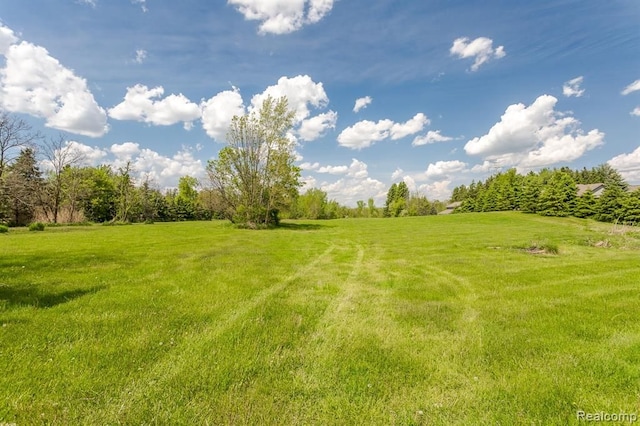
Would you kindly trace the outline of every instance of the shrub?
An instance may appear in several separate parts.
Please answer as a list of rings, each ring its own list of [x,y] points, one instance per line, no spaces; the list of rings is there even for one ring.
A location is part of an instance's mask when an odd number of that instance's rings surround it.
[[[7,233],[9,230],[8,226],[0,224],[0,233]]]
[[[28,227],[29,231],[44,231],[45,227],[44,223],[40,222],[33,222],[35,223],[31,223]]]

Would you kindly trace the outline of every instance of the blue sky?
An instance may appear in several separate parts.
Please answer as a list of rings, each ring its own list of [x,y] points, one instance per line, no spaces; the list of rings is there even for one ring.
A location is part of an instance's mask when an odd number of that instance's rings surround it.
[[[452,188],[514,166],[522,171],[544,167],[590,167],[609,161],[631,183],[640,183],[640,9],[638,0],[522,1],[471,1],[321,0],[30,0],[0,3],[0,108],[20,116],[50,138],[64,132],[69,143],[86,154],[87,164],[109,163],[118,168],[130,159],[139,177],[150,176],[160,188],[175,186],[180,176],[190,174],[204,181],[206,163],[224,144],[224,132],[232,115],[247,112],[267,94],[287,96],[296,114],[296,124],[291,135],[307,187],[319,187],[346,205],[372,197],[381,205],[390,184],[401,181],[432,199],[447,199]]]

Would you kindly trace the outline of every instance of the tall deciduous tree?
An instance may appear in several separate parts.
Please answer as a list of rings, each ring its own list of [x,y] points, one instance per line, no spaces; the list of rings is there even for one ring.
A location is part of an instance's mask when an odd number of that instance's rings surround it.
[[[63,173],[65,168],[77,166],[85,159],[85,155],[65,139],[64,135],[61,134],[56,138],[45,141],[42,152],[46,163],[49,168],[49,178],[45,187],[45,191],[43,203],[43,209],[49,220],[57,223],[60,210],[64,194],[64,184]]]
[[[225,205],[225,214],[230,221],[248,224],[278,224],[278,211],[291,204],[297,194],[299,185],[300,169],[294,165],[293,143],[286,137],[293,124],[294,112],[289,110],[286,97],[275,99],[269,96],[263,103],[259,111],[247,115],[234,117],[227,135],[227,146],[220,150],[218,159],[209,162],[207,168],[209,178],[214,189],[218,191]]]
[[[137,196],[134,185],[134,181],[132,175],[132,169],[131,162],[128,160],[124,167],[120,167],[115,177],[116,201],[116,215],[114,220],[118,221],[127,222],[131,221],[132,215],[132,211],[136,203],[136,196]]]
[[[82,177],[86,188],[82,196],[82,205],[85,216],[88,220],[99,222],[104,222],[112,220],[116,213],[116,194],[115,177],[112,170],[109,166],[102,166],[94,168],[87,168],[85,171],[87,175]]]

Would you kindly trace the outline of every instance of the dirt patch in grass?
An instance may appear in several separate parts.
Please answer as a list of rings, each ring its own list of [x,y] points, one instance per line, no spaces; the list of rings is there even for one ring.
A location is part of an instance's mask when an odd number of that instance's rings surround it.
[[[559,250],[557,245],[553,243],[547,242],[534,242],[520,247],[520,249],[529,254],[536,255],[555,255],[559,254]]]

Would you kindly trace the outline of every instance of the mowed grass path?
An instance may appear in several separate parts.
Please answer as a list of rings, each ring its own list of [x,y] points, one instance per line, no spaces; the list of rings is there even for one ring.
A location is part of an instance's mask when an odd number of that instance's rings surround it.
[[[55,228],[39,233],[14,231],[0,237],[0,423],[37,424],[578,424],[576,412],[640,413],[640,234],[607,235],[612,226],[576,219],[558,219],[511,213],[496,213],[414,218],[297,222],[269,231],[237,230],[223,222],[179,223],[113,227]],[[532,255],[521,249],[537,241],[558,245],[559,255]],[[595,242],[607,239],[614,247],[593,247]]]

